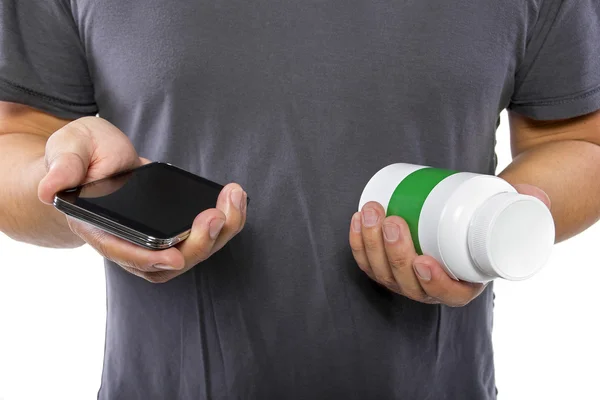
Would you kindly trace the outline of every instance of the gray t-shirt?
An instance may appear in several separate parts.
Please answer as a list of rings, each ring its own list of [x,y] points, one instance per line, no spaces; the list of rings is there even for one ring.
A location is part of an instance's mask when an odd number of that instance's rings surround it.
[[[499,113],[506,107],[538,119],[568,118],[600,109],[600,8],[598,0],[405,0],[255,0],[0,0],[0,99],[27,104],[62,117],[75,118],[98,113],[127,133],[142,156],[169,162],[219,182],[239,181],[252,198],[246,229],[217,255],[167,284],[151,284],[108,262],[106,268],[108,304],[105,361],[99,399],[322,399],[485,400],[496,398],[491,335],[493,295],[491,286],[466,308],[419,304],[381,288],[359,271],[348,246],[349,223],[366,181],[381,167],[398,161],[485,173],[495,172],[494,142]]]

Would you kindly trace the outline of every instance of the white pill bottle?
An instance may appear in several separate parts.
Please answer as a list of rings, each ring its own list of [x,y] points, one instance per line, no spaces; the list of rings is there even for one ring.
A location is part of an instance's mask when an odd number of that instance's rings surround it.
[[[472,282],[485,282],[498,278],[510,280],[524,280],[534,275],[546,264],[555,240],[555,230],[552,215],[543,202],[534,197],[518,193],[509,183],[499,177],[399,163],[387,166],[375,174],[367,184],[360,199],[359,210],[368,202],[376,201],[384,207],[387,216],[394,215],[400,216],[408,223],[417,252],[434,257],[452,278]]]

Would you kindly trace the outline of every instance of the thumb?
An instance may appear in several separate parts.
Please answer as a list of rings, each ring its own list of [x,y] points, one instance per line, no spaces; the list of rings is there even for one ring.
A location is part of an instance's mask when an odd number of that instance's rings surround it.
[[[70,123],[52,135],[48,140],[46,147],[45,160],[47,168],[47,173],[40,182],[38,188],[38,196],[41,201],[47,204],[52,204],[55,194],[59,191],[72,188],[77,186],[83,182],[86,176],[93,152],[93,144],[90,138],[79,130],[76,124]]]
[[[515,184],[514,187],[519,193],[532,196],[537,198],[543,202],[550,210],[551,207],[551,201],[547,193],[540,188],[536,186],[528,184]]]

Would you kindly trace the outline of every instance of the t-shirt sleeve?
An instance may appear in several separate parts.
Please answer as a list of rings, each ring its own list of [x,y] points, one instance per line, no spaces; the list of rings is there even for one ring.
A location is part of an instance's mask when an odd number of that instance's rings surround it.
[[[600,109],[600,0],[544,0],[532,35],[527,46],[524,57],[517,70],[513,95],[508,108],[526,116],[540,120],[566,119],[590,113]]]
[[[0,101],[7,101],[28,105],[50,113],[59,117],[73,119],[88,115],[94,115],[98,112],[94,97],[93,86],[88,69],[84,49],[67,0],[0,0]]]

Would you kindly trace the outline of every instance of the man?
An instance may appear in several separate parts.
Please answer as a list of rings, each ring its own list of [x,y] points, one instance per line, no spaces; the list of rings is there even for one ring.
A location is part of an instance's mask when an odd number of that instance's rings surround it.
[[[596,0],[368,1],[327,1],[70,0],[1,0],[0,63],[0,172],[0,230],[18,240],[49,247],[75,247],[87,242],[105,257],[108,305],[105,362],[99,399],[492,399],[496,397],[491,339],[493,287],[452,281],[432,258],[416,255],[406,224],[398,217],[385,218],[381,205],[371,203],[354,215],[362,188],[373,173],[393,161],[493,174],[495,131],[500,111],[509,108],[514,161],[501,176],[550,205],[561,241],[592,225],[600,216],[600,7]],[[49,204],[55,192],[145,162],[141,157],[166,161],[216,181],[227,182],[216,207],[197,216],[190,237],[176,248],[153,253],[58,214]],[[247,210],[243,204],[248,192],[254,200]]]

